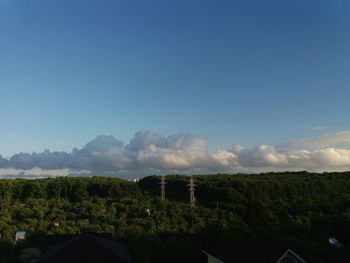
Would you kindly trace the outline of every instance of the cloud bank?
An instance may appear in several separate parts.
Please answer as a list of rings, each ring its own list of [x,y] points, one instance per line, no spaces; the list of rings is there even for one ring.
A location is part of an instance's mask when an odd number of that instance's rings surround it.
[[[225,150],[219,150],[212,152],[208,152],[206,140],[200,136],[183,133],[167,136],[150,131],[142,131],[136,133],[131,141],[126,145],[112,136],[100,135],[80,149],[74,149],[70,152],[54,152],[47,150],[41,153],[18,153],[7,159],[0,156],[0,178],[7,178],[24,177],[31,178],[55,176],[80,175],[111,175],[127,178],[140,177],[152,174],[182,173],[186,174],[254,172],[292,170],[325,171],[341,171],[350,169],[350,149],[345,147],[336,147],[332,145],[350,142],[350,132],[345,132],[325,135],[319,138],[299,141],[290,143],[281,151],[270,145],[259,145],[252,148],[246,148],[238,144],[232,146]]]

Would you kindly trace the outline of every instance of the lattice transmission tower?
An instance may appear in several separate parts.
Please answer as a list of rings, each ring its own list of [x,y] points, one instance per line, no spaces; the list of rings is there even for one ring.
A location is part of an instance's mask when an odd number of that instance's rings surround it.
[[[161,176],[159,184],[160,186],[160,194],[161,200],[165,200],[165,188],[167,183],[166,182],[165,176]]]
[[[195,186],[194,181],[192,177],[190,177],[190,181],[188,185],[186,185],[190,188],[188,188],[189,192],[189,198],[190,206],[193,207],[195,206],[196,199],[195,196]]]

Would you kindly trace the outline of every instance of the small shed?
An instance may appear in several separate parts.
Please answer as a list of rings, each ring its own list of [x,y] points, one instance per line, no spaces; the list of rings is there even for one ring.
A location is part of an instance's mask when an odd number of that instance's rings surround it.
[[[26,232],[24,231],[17,231],[15,235],[15,241],[17,242],[25,239],[26,235]]]

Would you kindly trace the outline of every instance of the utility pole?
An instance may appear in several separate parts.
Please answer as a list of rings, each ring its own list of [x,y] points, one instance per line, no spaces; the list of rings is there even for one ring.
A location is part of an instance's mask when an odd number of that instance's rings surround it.
[[[159,182],[160,186],[160,194],[161,200],[165,200],[165,185],[167,184],[165,180],[165,176],[161,176],[161,181]]]
[[[189,192],[189,196],[190,206],[193,207],[195,206],[196,199],[195,198],[194,191],[195,193],[195,186],[194,181],[192,177],[190,177],[190,181],[188,185],[186,185],[190,188],[188,188]]]

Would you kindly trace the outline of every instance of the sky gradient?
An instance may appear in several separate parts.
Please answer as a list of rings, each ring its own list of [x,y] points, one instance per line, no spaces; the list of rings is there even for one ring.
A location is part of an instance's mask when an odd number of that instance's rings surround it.
[[[173,147],[171,143],[173,136],[188,136],[201,145],[200,150],[206,157],[194,165],[169,167],[185,172],[198,171],[233,171],[251,169],[317,169],[303,163],[293,164],[287,157],[285,165],[252,165],[253,161],[240,161],[239,166],[206,166],[208,155],[221,151],[237,154],[235,144],[243,145],[252,153],[262,145],[269,145],[281,154],[308,149],[315,151],[329,148],[348,150],[348,138],[350,106],[350,3],[344,0],[248,1],[181,1],[168,1],[48,0],[0,0],[0,102],[1,108],[0,153],[7,161],[18,152],[64,151],[73,155],[72,148],[78,148],[80,152],[98,135],[112,135],[126,147],[131,143],[136,134],[159,134],[161,143],[145,144],[136,150],[122,150],[131,160],[127,169],[141,173],[151,168],[163,172],[171,172],[163,163],[135,164],[140,151],[155,145],[161,149],[182,150],[174,155],[184,156],[193,150]],[[343,138],[334,145],[330,144],[314,147],[300,142],[318,140],[327,136]],[[95,170],[90,165],[74,167],[65,163],[65,167],[53,166],[57,169]],[[330,163],[316,170],[346,169],[349,163],[342,163],[341,168]],[[24,169],[12,162],[2,166],[7,168]],[[119,169],[105,169],[120,173]]]

